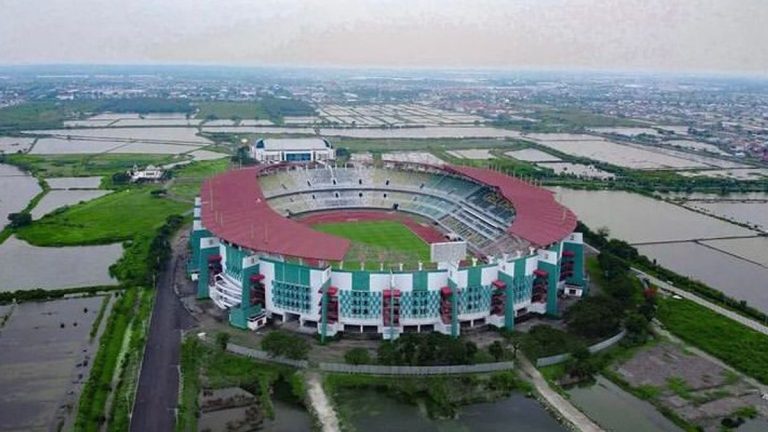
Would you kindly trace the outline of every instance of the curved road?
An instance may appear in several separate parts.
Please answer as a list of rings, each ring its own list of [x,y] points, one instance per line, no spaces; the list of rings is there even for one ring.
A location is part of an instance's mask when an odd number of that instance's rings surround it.
[[[181,330],[191,327],[192,319],[174,292],[174,282],[176,273],[184,270],[184,261],[181,251],[185,251],[184,243],[186,236],[182,234],[172,240],[172,255],[158,276],[156,297],[151,319],[148,339],[144,354],[131,420],[130,431],[135,432],[160,431],[173,431],[175,427],[175,417],[178,399],[179,383],[179,367],[181,336]]]

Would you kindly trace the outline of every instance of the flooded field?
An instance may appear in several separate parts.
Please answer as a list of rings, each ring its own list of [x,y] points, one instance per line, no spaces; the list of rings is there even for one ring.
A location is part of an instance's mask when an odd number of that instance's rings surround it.
[[[428,164],[441,165],[445,162],[431,153],[425,152],[391,152],[382,154],[382,160],[419,163]]]
[[[640,253],[656,260],[661,265],[677,273],[702,282],[731,296],[741,300],[745,300],[752,306],[768,313],[768,269],[695,242],[682,242],[666,244],[642,245],[637,247]]]
[[[35,196],[42,191],[36,179],[30,175],[13,166],[4,164],[0,164],[0,228],[4,227],[8,221],[7,217],[11,213],[18,212],[24,209]]]
[[[179,118],[155,118],[121,119],[109,125],[111,127],[151,127],[174,126],[183,126],[181,127],[198,126],[203,121],[199,119],[187,119],[183,117]]]
[[[494,158],[493,154],[487,149],[470,149],[468,150],[458,150],[448,151],[449,154],[455,157],[460,158],[480,160],[490,159]]]
[[[188,145],[151,143],[137,142],[126,144],[111,150],[109,153],[140,154],[179,154],[188,152],[200,148]]]
[[[3,395],[0,399],[0,430],[29,431],[55,431],[62,422],[67,406],[72,407],[76,404],[79,390],[87,378],[82,363],[95,355],[95,349],[89,346],[89,333],[102,303],[102,296],[88,298],[68,299],[37,303],[24,303],[16,305],[0,335],[0,386]]]
[[[32,144],[35,138],[23,137],[0,137],[0,153],[5,152],[3,153],[9,154],[27,151]]]
[[[32,218],[36,220],[41,218],[45,215],[59,208],[76,204],[103,196],[111,192],[108,190],[50,190],[43,197],[31,211]]]
[[[686,205],[706,211],[708,213],[739,222],[758,226],[764,230],[768,230],[768,201],[762,202],[730,202],[703,202],[687,203]]]
[[[90,138],[96,137],[101,138],[121,139],[153,142],[153,141],[173,143],[190,144],[212,144],[209,140],[203,137],[197,135],[197,128],[185,127],[156,127],[154,128],[104,128],[70,129],[40,130],[25,131],[24,133],[50,135],[66,138],[68,136],[75,138],[83,137]]]
[[[611,236],[632,243],[669,242],[674,243],[643,244],[636,246],[640,252],[667,268],[680,274],[700,281],[733,297],[746,301],[753,306],[768,312],[768,266],[765,266],[768,254],[768,239],[758,236],[757,232],[686,209],[679,206],[628,192],[571,190],[562,188],[553,188],[559,201],[572,209],[580,219],[593,229],[608,227]],[[749,238],[715,240],[717,237],[743,236]]]
[[[355,138],[392,138],[411,139],[444,138],[517,138],[521,136],[520,132],[509,130],[499,129],[487,127],[426,127],[422,128],[376,129],[320,129],[320,135],[327,136],[337,136]]]
[[[664,141],[663,144],[664,145],[689,149],[705,151],[717,154],[724,155],[730,155],[723,151],[715,145],[711,144],[688,140],[670,140],[668,141]]]
[[[679,174],[688,177],[701,176],[717,178],[730,178],[740,180],[759,180],[768,177],[768,169],[752,168],[747,168],[745,169],[735,169],[713,170],[689,171],[679,172]]]
[[[102,285],[116,285],[117,281],[108,275],[108,269],[122,254],[122,244],[92,246],[82,246],[55,248],[33,246],[14,237],[10,237],[0,245],[0,291],[12,291],[20,289],[54,289]]]
[[[554,170],[556,174],[568,174],[586,178],[609,179],[615,178],[614,174],[597,168],[591,165],[578,164],[563,162],[553,162],[549,163],[537,163],[536,165],[544,168],[548,168]]]
[[[40,138],[30,152],[30,154],[80,154],[103,153],[125,146],[126,142],[103,140],[88,140],[72,138],[73,139],[59,138]]]
[[[506,152],[505,155],[509,156],[515,159],[530,162],[558,162],[562,160],[560,158],[545,152],[541,151],[537,149],[532,149],[528,148],[528,149]]]
[[[618,166],[636,169],[673,169],[710,167],[704,163],[665,154],[655,150],[620,144],[594,137],[590,140],[563,140],[548,138],[535,140],[540,144],[573,156],[588,158]]]
[[[71,177],[47,178],[46,181],[51,188],[52,189],[97,189],[100,185],[102,177],[97,176],[93,176],[89,177]]]
[[[711,240],[699,242],[702,244],[739,257],[745,260],[751,261],[768,268],[768,238],[764,237],[758,237],[754,238],[735,239],[721,240]]]
[[[704,238],[757,235],[756,232],[688,210],[679,206],[637,194],[620,191],[599,191],[577,190],[562,188],[552,188],[559,201],[570,208],[592,229],[603,227],[609,228],[611,236],[633,243],[669,241],[680,241]]]
[[[502,430],[549,432],[566,430],[534,399],[527,398],[515,392],[508,398],[493,402],[468,405],[462,408],[457,419],[449,420],[438,420],[430,419],[423,410],[417,406],[400,402],[373,390],[344,390],[339,394],[338,402],[356,431],[365,432],[413,431],[428,432],[466,431],[479,432],[494,432]]]
[[[581,410],[606,430],[617,432],[635,432],[656,431],[673,432],[682,430],[658,412],[654,406],[647,402],[639,399],[625,391],[602,376],[598,376],[595,384],[585,387],[575,387],[567,391],[571,401]]]
[[[656,136],[660,133],[655,129],[651,128],[633,127],[596,127],[594,128],[589,128],[588,130],[596,133],[613,134],[629,137],[634,137],[640,135],[651,135]]]
[[[222,153],[215,152],[206,150],[196,150],[188,154],[196,161],[214,160],[229,157],[229,155]]]

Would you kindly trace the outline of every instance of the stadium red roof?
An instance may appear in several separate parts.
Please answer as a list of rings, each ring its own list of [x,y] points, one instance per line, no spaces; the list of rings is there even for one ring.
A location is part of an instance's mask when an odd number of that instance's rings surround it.
[[[201,216],[203,227],[225,240],[249,249],[296,257],[323,260],[342,260],[349,247],[349,240],[316,231],[307,226],[284,217],[276,212],[268,205],[256,177],[263,167],[234,170],[211,178],[203,183],[201,190],[202,212]]]
[[[504,174],[486,169],[460,166],[445,166],[446,170],[463,175],[481,183],[496,187],[505,198],[511,202],[515,209],[516,213],[515,219],[508,229],[509,233],[525,239],[538,246],[545,246],[563,239],[574,231],[577,221],[575,214],[555,200],[553,194],[549,191]]]
[[[202,205],[201,216],[203,226],[222,239],[249,249],[294,257],[319,260],[338,261],[343,259],[350,245],[349,240],[316,231],[303,224],[284,217],[271,208],[264,196],[257,178],[261,171],[275,167],[261,166],[235,170],[210,178],[203,183],[200,194]],[[545,246],[563,239],[575,229],[576,217],[570,210],[556,202],[551,192],[498,172],[480,168],[446,166],[441,168],[454,174],[462,175],[481,183],[498,188],[499,192],[515,206],[516,216],[507,232],[539,246]]]

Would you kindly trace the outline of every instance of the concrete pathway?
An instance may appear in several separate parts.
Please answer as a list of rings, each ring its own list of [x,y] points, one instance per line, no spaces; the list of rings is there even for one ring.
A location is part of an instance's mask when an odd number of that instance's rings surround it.
[[[305,375],[307,380],[309,401],[316,414],[317,418],[321,424],[323,432],[336,432],[340,431],[339,422],[334,409],[329,400],[322,385],[322,379],[318,373],[310,372]]]
[[[768,326],[711,302],[702,298],[695,294],[676,287],[651,275],[637,269],[631,268],[637,275],[648,279],[652,285],[656,286],[662,290],[679,296],[698,304],[748,327],[763,334],[768,335]]]
[[[531,364],[529,360],[522,355],[518,355],[517,359],[520,363],[521,369],[531,380],[537,391],[546,401],[555,410],[578,431],[585,432],[600,432],[604,430],[600,427],[579,410],[565,398],[550,387],[548,383],[537,369]]]

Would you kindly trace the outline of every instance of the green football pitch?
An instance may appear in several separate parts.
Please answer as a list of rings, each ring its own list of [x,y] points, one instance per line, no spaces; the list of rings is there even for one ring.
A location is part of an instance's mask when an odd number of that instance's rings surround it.
[[[402,223],[395,221],[361,221],[357,222],[328,223],[313,225],[315,230],[345,238],[353,242],[345,258],[346,262],[357,262],[412,263],[420,260],[429,263],[430,253],[429,246]]]

